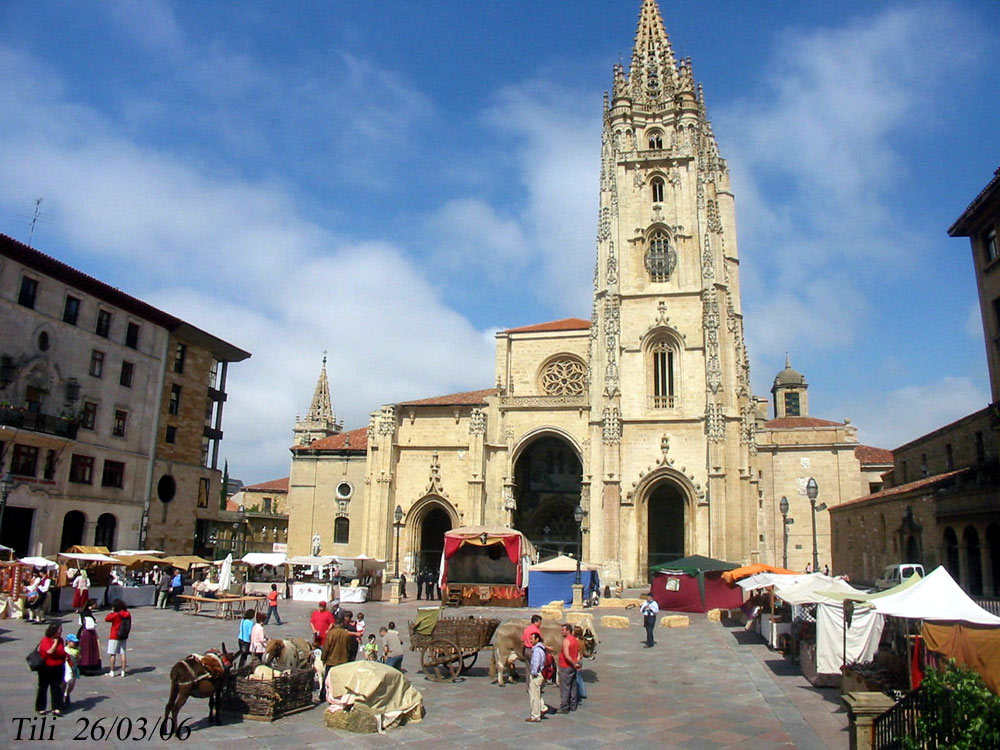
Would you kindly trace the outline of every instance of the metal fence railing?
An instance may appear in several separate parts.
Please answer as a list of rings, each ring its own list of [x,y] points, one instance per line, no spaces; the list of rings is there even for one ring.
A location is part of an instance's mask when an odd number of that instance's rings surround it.
[[[922,691],[916,689],[874,720],[873,750],[903,750],[914,745],[907,743],[908,738],[917,747],[928,750],[935,750],[954,741],[954,705],[952,701],[930,701]],[[921,728],[920,718],[925,719]]]

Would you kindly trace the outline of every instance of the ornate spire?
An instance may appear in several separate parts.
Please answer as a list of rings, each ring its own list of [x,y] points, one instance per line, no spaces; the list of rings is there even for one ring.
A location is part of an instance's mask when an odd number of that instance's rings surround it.
[[[327,358],[324,350],[321,371],[317,382],[309,411],[304,418],[297,418],[294,430],[296,444],[307,444],[315,440],[337,434],[342,430],[342,423],[337,422],[332,407],[326,367]]]
[[[326,352],[324,352],[321,371],[317,382],[309,411],[306,416],[307,421],[323,422],[327,421],[334,422],[335,420],[330,397],[326,366],[327,360]]]
[[[677,85],[676,61],[656,0],[643,0],[638,23],[629,73],[629,82],[630,94],[633,102],[662,100],[671,97]]]

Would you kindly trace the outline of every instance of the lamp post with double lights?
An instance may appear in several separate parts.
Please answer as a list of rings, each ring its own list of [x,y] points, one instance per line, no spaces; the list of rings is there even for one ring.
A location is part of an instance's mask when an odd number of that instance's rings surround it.
[[[3,524],[3,520],[9,495],[12,490],[14,485],[14,481],[12,473],[7,471],[0,480],[0,534],[2,534]]]
[[[574,519],[578,526],[578,550],[576,566],[576,572],[575,585],[582,586],[581,564],[583,548],[583,534],[582,523],[586,514],[581,505],[577,505],[574,509],[573,515]]]
[[[814,573],[819,572],[818,559],[818,550],[816,520],[816,512],[826,510],[826,503],[817,504],[816,500],[818,496],[818,484],[814,478],[810,477],[807,483],[806,492],[810,502],[811,507],[813,555],[812,565]]]

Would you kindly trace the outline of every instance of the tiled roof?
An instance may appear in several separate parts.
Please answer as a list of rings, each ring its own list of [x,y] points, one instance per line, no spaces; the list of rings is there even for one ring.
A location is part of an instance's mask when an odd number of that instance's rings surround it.
[[[359,453],[365,453],[367,449],[367,428],[361,428],[318,439],[309,445],[298,445],[292,446],[292,451],[320,450]]]
[[[922,478],[917,480],[844,502],[835,506],[831,506],[829,510],[837,510],[843,507],[868,501],[905,494],[925,489],[951,480],[959,475],[970,470],[967,468],[962,468],[940,474]]]
[[[242,488],[243,491],[265,491],[288,492],[289,486],[289,477],[275,479],[252,485],[247,485]]]
[[[227,361],[241,361],[250,357],[249,353],[182,320],[33,248],[4,234],[0,234],[0,254],[26,266],[146,320],[173,332],[183,329],[182,334],[194,336],[207,348],[224,356]]]
[[[228,511],[239,512],[240,503],[232,498],[228,498],[226,502],[226,506],[225,510]]]
[[[855,449],[855,454],[862,466],[871,465],[881,465],[886,464],[891,465],[893,462],[893,451],[866,445],[858,445]]]
[[[590,329],[590,321],[577,318],[567,318],[554,321],[509,329],[504,332],[509,333],[550,332],[560,331],[579,330]]]
[[[1000,167],[994,173],[994,177],[969,205],[963,213],[953,224],[948,230],[948,234],[952,237],[969,236],[970,227],[968,225],[970,220],[973,219],[981,207],[996,190],[1000,184]]]
[[[398,406],[451,406],[476,405],[485,403],[485,399],[496,394],[496,388],[464,392],[399,403]]]
[[[784,417],[765,421],[764,427],[770,429],[785,429],[804,428],[827,427],[839,427],[844,426],[844,423],[827,420],[811,417]]]

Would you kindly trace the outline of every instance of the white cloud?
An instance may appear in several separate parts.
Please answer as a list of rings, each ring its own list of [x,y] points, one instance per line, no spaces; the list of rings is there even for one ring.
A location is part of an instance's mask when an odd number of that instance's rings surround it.
[[[974,59],[976,43],[951,8],[923,4],[884,10],[840,28],[784,31],[774,47],[779,50],[767,64],[768,79],[742,101],[714,110],[734,175],[742,250],[744,299],[752,357],[775,356],[794,342],[796,350],[855,344],[867,327],[876,324],[874,309],[861,303],[884,272],[896,276],[913,273],[932,244],[891,202],[892,189],[912,177],[897,140],[917,121],[923,129],[935,127],[933,102],[946,90],[951,77]],[[933,63],[928,63],[927,49],[937,49]],[[816,292],[818,278],[826,291]]]
[[[34,93],[27,93],[8,77],[0,82],[0,102],[6,103],[4,123],[0,128],[0,205],[17,206],[25,195],[42,195],[59,222],[45,231],[93,262],[75,264],[253,353],[252,359],[231,367],[223,449],[234,475],[253,481],[286,474],[294,415],[307,410],[324,349],[328,351],[334,407],[351,428],[366,425],[369,411],[384,402],[489,386],[492,381],[492,341],[442,302],[428,280],[400,248],[387,243],[348,240],[302,216],[285,186],[215,172],[184,157],[137,143],[116,132],[114,123],[92,110],[67,105],[59,96],[36,92],[59,92],[61,83],[54,77]],[[30,62],[0,49],[3,62],[32,69]]]
[[[426,231],[432,236],[434,262],[467,273],[474,270],[494,280],[521,268],[533,255],[518,220],[500,216],[494,208],[481,199],[465,198],[450,201],[435,212],[427,221]]]
[[[987,406],[990,401],[990,394],[984,390],[969,377],[947,377],[931,383],[903,387],[879,396],[863,406],[864,421],[858,421],[859,437],[863,443],[891,449],[895,448]]]

